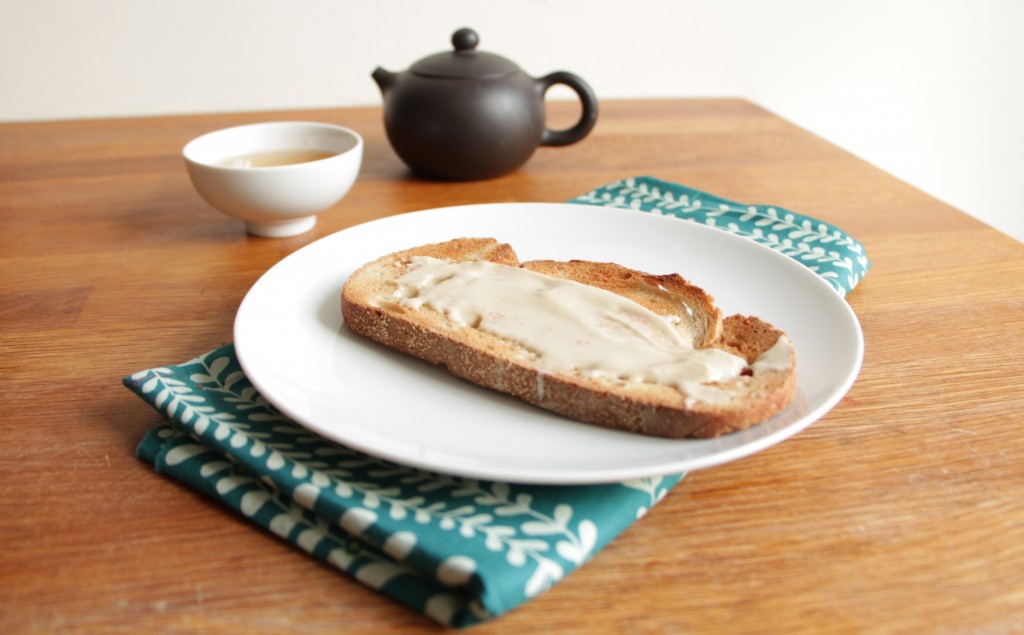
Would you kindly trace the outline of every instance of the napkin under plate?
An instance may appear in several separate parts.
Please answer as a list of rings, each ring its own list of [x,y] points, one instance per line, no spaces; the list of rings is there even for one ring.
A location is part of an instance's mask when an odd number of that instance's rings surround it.
[[[862,280],[871,266],[863,245],[839,227],[812,217],[775,206],[739,203],[680,184],[669,182],[648,176],[640,176],[621,180],[602,186],[567,202],[621,208],[674,217],[714,227],[765,245],[800,262],[829,282],[837,292],[845,296]]]
[[[125,385],[166,417],[166,423],[148,432],[138,448],[138,456],[154,465],[155,469],[227,505],[251,521],[368,586],[445,625],[462,628],[500,615],[545,591],[588,560],[661,500],[683,475],[632,480],[619,483],[579,486],[521,485],[464,478],[424,471],[371,457],[322,438],[284,418],[252,386],[238,364],[233,345],[229,344],[181,364],[144,370],[123,379]],[[605,185],[570,201],[666,215],[714,226],[772,247],[813,269],[843,295],[853,289],[870,267],[862,245],[833,225],[776,207],[735,203],[685,186],[649,177],[636,177]]]

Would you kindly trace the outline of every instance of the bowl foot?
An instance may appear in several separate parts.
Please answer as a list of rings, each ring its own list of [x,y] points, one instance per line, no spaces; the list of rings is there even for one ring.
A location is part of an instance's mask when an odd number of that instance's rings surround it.
[[[263,223],[246,221],[245,226],[248,233],[256,236],[272,238],[280,238],[298,235],[306,232],[310,230],[316,225],[317,217],[313,215],[294,220],[274,223]]]

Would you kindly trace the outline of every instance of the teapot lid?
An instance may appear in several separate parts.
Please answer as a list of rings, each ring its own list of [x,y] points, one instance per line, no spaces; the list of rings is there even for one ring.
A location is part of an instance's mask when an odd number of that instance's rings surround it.
[[[482,79],[492,79],[508,75],[520,71],[519,67],[509,60],[501,56],[475,50],[479,42],[479,35],[472,29],[461,28],[453,34],[451,40],[455,50],[451,52],[443,52],[428,56],[413,64],[408,71],[420,76],[440,78]]]

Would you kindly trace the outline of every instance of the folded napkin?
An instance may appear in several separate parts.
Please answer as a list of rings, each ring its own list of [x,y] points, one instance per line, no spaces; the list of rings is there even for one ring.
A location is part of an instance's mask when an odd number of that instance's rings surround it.
[[[667,182],[647,176],[621,180],[598,188],[568,202],[624,208],[661,215],[667,215],[715,227],[765,245],[797,260],[826,279],[842,296],[852,290],[866,274],[870,265],[863,245],[834,225],[778,207],[738,203],[679,184]]]
[[[260,396],[244,376],[230,344],[181,365],[144,371],[125,378],[125,385],[167,416],[171,423],[149,432],[138,449],[139,456],[153,463],[157,470],[229,505],[249,519],[366,584],[449,626],[466,626],[503,613],[550,587],[593,555],[664,496],[681,477],[654,478],[587,487],[523,486],[435,474],[373,458],[323,439],[288,421]]]
[[[377,459],[321,438],[283,417],[249,384],[229,344],[180,365],[144,370],[123,379],[125,385],[166,417],[168,422],[147,433],[137,453],[163,473],[229,506],[253,522],[369,586],[447,626],[464,627],[501,615],[544,591],[583,564],[664,497],[683,475],[583,486],[527,486],[437,474]],[[611,183],[571,201],[671,215],[719,227],[769,245],[811,267],[843,293],[852,289],[869,267],[861,245],[831,225],[778,208],[743,205],[646,176]]]

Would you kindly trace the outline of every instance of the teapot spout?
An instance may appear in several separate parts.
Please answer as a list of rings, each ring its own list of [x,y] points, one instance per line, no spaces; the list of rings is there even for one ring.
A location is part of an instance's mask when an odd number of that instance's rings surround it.
[[[372,77],[377,84],[382,94],[386,94],[391,89],[395,82],[397,75],[378,66],[372,74]]]

